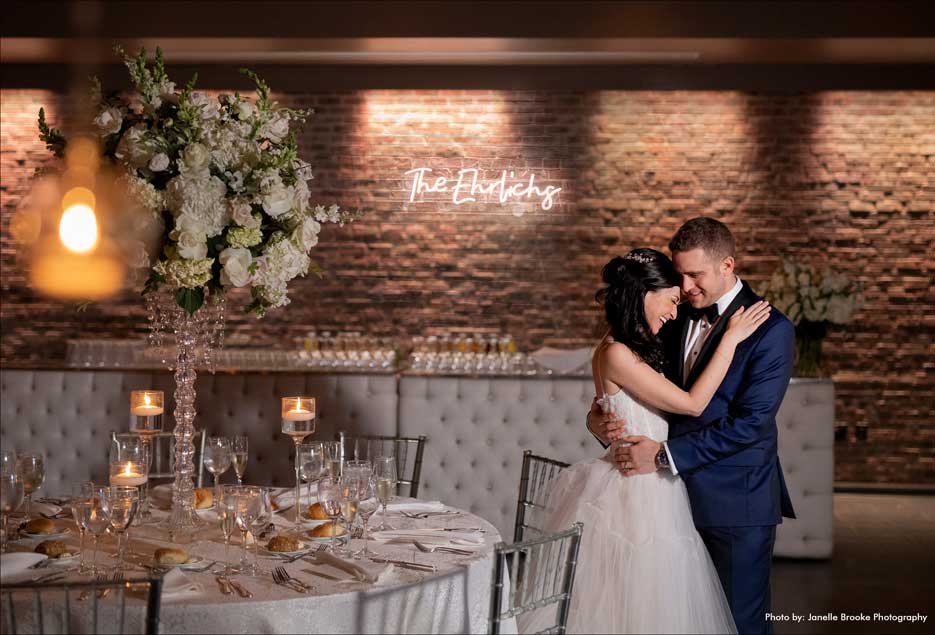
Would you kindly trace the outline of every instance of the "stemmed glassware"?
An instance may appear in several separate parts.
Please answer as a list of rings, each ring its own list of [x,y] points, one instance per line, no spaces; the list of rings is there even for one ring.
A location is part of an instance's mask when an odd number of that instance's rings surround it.
[[[76,523],[86,532],[91,534],[93,538],[93,549],[92,562],[89,569],[89,574],[97,574],[98,570],[96,562],[99,543],[99,536],[103,534],[110,525],[110,521],[104,510],[102,502],[103,501],[102,488],[93,488],[92,495],[85,499],[77,499],[72,502],[72,509],[76,519]]]
[[[260,487],[250,486],[237,486],[236,490],[238,499],[237,504],[236,524],[241,533],[242,543],[242,553],[238,569],[241,573],[256,574],[255,565],[249,562],[247,555],[247,534],[260,512],[259,495]]]
[[[325,477],[320,480],[318,496],[322,509],[332,522],[332,526],[330,548],[330,552],[336,552],[336,542],[337,522],[341,514],[341,498],[342,494],[340,481],[329,477]]]
[[[153,438],[163,430],[164,395],[163,391],[147,390],[133,390],[130,396],[130,418],[129,429],[131,433],[138,435],[142,442],[145,457],[144,461],[147,474],[151,471],[153,456]],[[141,500],[141,507],[139,517],[142,521],[149,521],[152,517],[149,504],[148,481],[142,485]]]
[[[333,479],[338,479],[341,475],[343,467],[343,449],[340,441],[334,441],[332,442],[322,442],[323,450],[326,468],[329,476]]]
[[[258,560],[259,542],[259,535],[265,530],[267,525],[271,520],[273,516],[270,494],[270,489],[265,487],[256,487],[257,492],[256,503],[257,511],[250,528],[254,538],[254,560],[251,568],[254,576],[259,575],[259,564]]]
[[[30,515],[32,493],[41,488],[45,476],[43,456],[39,453],[27,452],[19,452],[17,455],[16,470],[22,482],[25,499],[25,507],[24,512],[27,520]]]
[[[87,563],[86,558],[85,541],[87,530],[85,526],[81,521],[81,515],[80,504],[87,501],[93,497],[94,493],[94,484],[90,481],[81,481],[74,483],[71,487],[71,495],[69,501],[70,508],[76,524],[79,534],[79,573],[87,573],[91,572],[91,568]]]
[[[219,492],[216,502],[217,513],[224,538],[225,550],[225,566],[222,575],[228,576],[235,571],[231,565],[229,559],[229,548],[231,537],[238,523],[238,509],[241,498],[234,487],[237,486],[224,486]]]
[[[216,506],[221,494],[219,484],[220,477],[230,468],[232,461],[232,452],[230,439],[218,436],[212,436],[207,439],[205,443],[203,461],[204,465],[212,474],[214,482],[214,497]]]
[[[316,403],[315,398],[300,396],[298,397],[282,397],[281,402],[281,432],[291,437],[295,446],[295,508],[294,521],[297,526],[301,523],[300,502],[301,468],[299,448],[304,438],[314,433],[315,429]]]
[[[347,531],[347,544],[350,545],[350,540],[353,530],[353,525],[358,513],[359,493],[359,479],[355,477],[344,476],[339,480],[340,492],[340,497],[339,499],[341,514],[344,520]],[[348,549],[339,549],[339,553],[349,553]]]
[[[376,496],[376,491],[375,482],[371,473],[358,478],[358,500],[357,511],[362,521],[363,529],[363,536],[364,544],[363,549],[355,553],[354,557],[358,559],[368,557],[370,552],[368,548],[369,530],[369,521],[371,516],[375,513],[379,506],[379,501]]]
[[[16,470],[16,452],[12,450],[3,450],[0,454],[0,473],[15,472]]]
[[[0,526],[0,552],[5,552],[8,532],[8,520],[9,514],[17,509],[23,501],[24,495],[23,483],[19,475],[14,471],[3,471],[0,475],[0,511],[2,522],[2,526]]]
[[[242,485],[243,478],[248,460],[248,436],[235,436],[232,440],[232,455],[233,463],[238,485]]]
[[[111,448],[110,457],[109,484],[113,486],[131,486],[140,488],[140,512],[144,507],[145,489],[148,482],[148,461],[146,445],[142,438],[133,433],[127,434],[115,434]]]
[[[104,512],[110,523],[110,527],[118,536],[118,547],[116,571],[124,571],[124,565],[127,540],[125,538],[129,527],[135,517],[139,507],[139,492],[136,486],[124,485],[114,485],[100,489],[101,503]]]
[[[299,444],[298,451],[300,458],[300,472],[302,479],[306,482],[307,502],[309,505],[311,501],[311,483],[320,479],[324,468],[323,448],[321,443]]]
[[[394,456],[382,456],[374,459],[373,466],[373,470],[376,488],[376,494],[383,508],[381,523],[378,529],[382,531],[392,529],[386,522],[387,506],[396,490],[397,480],[397,473],[396,460]]]

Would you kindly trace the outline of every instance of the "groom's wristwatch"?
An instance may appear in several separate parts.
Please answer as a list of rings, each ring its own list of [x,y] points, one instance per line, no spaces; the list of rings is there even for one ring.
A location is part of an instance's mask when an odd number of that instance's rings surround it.
[[[657,470],[670,470],[670,465],[668,455],[664,447],[659,450],[655,456],[655,465]]]

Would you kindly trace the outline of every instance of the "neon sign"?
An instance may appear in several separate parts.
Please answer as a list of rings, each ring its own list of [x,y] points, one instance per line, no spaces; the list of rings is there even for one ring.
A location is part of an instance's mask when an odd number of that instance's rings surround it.
[[[519,200],[536,198],[542,209],[547,211],[553,207],[556,197],[562,188],[549,185],[544,187],[536,186],[536,175],[532,172],[527,179],[516,180],[514,171],[503,170],[499,178],[485,182],[479,179],[479,170],[475,168],[466,168],[458,171],[456,177],[430,176],[433,169],[422,167],[405,171],[405,175],[413,175],[409,198],[409,203],[414,202],[418,196],[431,193],[450,194],[452,204],[457,205],[475,202],[479,196],[489,200],[493,196],[502,205]]]

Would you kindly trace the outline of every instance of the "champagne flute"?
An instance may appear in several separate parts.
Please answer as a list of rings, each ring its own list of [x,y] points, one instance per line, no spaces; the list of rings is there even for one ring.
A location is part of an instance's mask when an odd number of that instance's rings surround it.
[[[335,536],[337,528],[337,521],[341,514],[341,492],[340,483],[336,480],[330,477],[324,477],[319,483],[319,491],[318,493],[319,501],[325,514],[331,519],[332,523],[331,541],[329,550],[334,553],[336,550],[336,541]]]
[[[295,508],[294,521],[297,526],[301,523],[300,512],[300,488],[301,482],[299,448],[304,438],[314,433],[315,429],[316,401],[311,397],[282,397],[281,402],[281,432],[291,437],[295,446]]]
[[[381,523],[378,530],[384,531],[392,529],[386,522],[387,506],[393,495],[396,489],[397,479],[396,460],[394,456],[382,456],[375,459],[373,465],[375,480],[376,494],[383,508]]]
[[[89,573],[93,575],[100,572],[96,564],[99,544],[99,536],[103,534],[111,524],[102,506],[102,488],[94,488],[92,496],[85,500],[79,500],[73,503],[73,513],[75,513],[78,524],[83,527],[85,531],[91,534],[93,538],[93,553]]]
[[[239,496],[236,491],[231,488],[235,486],[225,486],[220,489],[219,495],[216,499],[216,508],[221,530],[224,536],[225,552],[225,566],[221,575],[228,576],[235,571],[229,561],[229,547],[232,534],[237,525],[237,519],[239,500]]]
[[[126,545],[127,541],[125,536],[130,525],[135,517],[139,507],[139,492],[136,486],[126,485],[114,485],[107,487],[101,488],[101,502],[103,510],[110,523],[110,528],[117,534],[118,546],[116,570],[122,572],[124,568]]]
[[[257,513],[251,525],[251,529],[254,539],[254,561],[252,567],[254,577],[259,575],[260,571],[258,562],[259,536],[266,528],[267,524],[272,520],[273,515],[270,494],[270,489],[266,487],[257,487],[258,490],[256,503],[257,507]]]
[[[337,479],[341,476],[343,465],[343,449],[340,441],[335,441],[331,442],[323,442],[323,446],[325,461],[325,466],[331,479]]]
[[[39,453],[27,452],[17,453],[16,471],[18,472],[23,485],[23,489],[26,503],[24,511],[27,521],[30,515],[31,501],[32,493],[41,488],[45,476],[43,456]]]
[[[216,507],[220,493],[219,478],[231,467],[232,457],[230,439],[218,436],[213,436],[208,438],[205,444],[203,460],[204,466],[212,473],[214,484],[214,498]]]
[[[340,499],[339,499],[341,514],[344,520],[347,531],[347,544],[350,545],[350,540],[353,529],[353,525],[358,513],[359,493],[359,483],[357,478],[351,477],[344,477],[339,481],[340,489]],[[343,553],[349,553],[349,549],[340,549],[339,547],[338,552]]]
[[[19,475],[14,470],[0,473],[0,519],[2,519],[2,526],[0,526],[0,552],[5,552],[8,532],[8,518],[10,513],[18,508],[23,501],[24,493],[23,483]]]
[[[248,436],[235,436],[232,440],[232,453],[233,463],[238,485],[242,485],[242,482],[248,459]]]
[[[368,542],[369,536],[369,521],[371,516],[375,513],[379,506],[379,501],[376,495],[375,481],[371,474],[366,477],[359,480],[358,503],[358,513],[362,520],[363,528],[363,536],[364,544],[363,549],[354,554],[355,559],[365,558],[369,556]]]

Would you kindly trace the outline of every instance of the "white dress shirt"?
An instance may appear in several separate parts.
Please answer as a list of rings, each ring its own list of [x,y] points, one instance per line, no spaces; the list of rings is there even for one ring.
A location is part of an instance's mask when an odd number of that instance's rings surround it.
[[[708,323],[705,317],[693,320],[689,321],[687,336],[682,348],[683,360],[683,365],[686,378],[695,360],[688,358],[698,338],[707,338],[713,325]],[[716,301],[720,321],[727,309],[741,291],[742,283],[738,276],[733,287]],[[678,476],[678,472],[668,447],[667,442],[663,442],[663,446],[666,452],[672,474]]]

